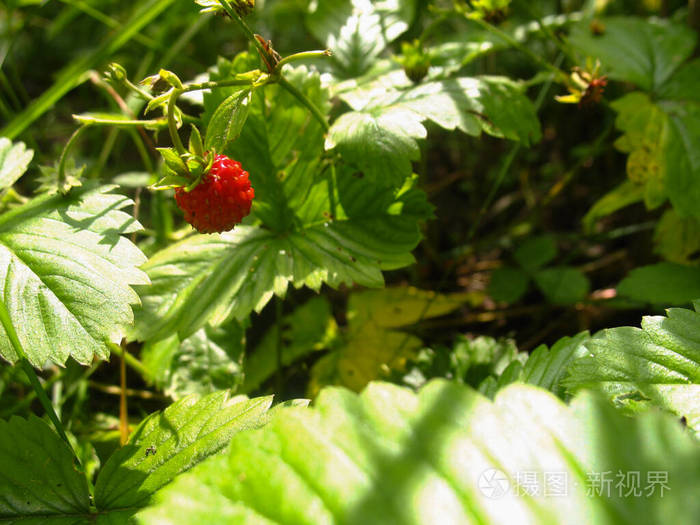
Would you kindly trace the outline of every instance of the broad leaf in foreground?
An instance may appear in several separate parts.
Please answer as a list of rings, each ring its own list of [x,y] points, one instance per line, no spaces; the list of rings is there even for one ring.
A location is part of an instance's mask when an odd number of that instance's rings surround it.
[[[0,464],[2,468],[0,479],[0,522],[7,523],[66,525],[83,521],[76,518],[67,518],[66,516],[88,513],[90,505],[88,487],[85,477],[76,468],[70,448],[45,422],[33,415],[26,419],[14,417],[8,421],[0,420]]]
[[[575,361],[569,369],[571,375],[562,382],[571,392],[585,388],[600,389],[618,405],[633,409],[644,407],[650,404],[659,406],[686,418],[689,427],[700,433],[700,314],[691,310],[674,308],[667,310],[667,316],[649,316],[642,319],[642,328],[623,327],[604,330],[584,344],[591,355]]]
[[[272,401],[271,396],[252,399],[236,398],[229,399],[227,391],[219,391],[200,399],[193,395],[185,398],[170,406],[162,413],[153,414],[144,421],[130,438],[130,442],[111,456],[99,474],[95,489],[95,504],[99,510],[137,508],[145,505],[153,493],[170,482],[178,475],[225,447],[234,434],[245,429],[256,428],[262,424]]]
[[[694,494],[699,478],[700,446],[670,417],[650,412],[634,420],[617,413],[613,407],[589,394],[578,397],[570,408],[542,389],[514,384],[500,392],[493,403],[467,387],[439,380],[426,385],[418,395],[394,385],[373,383],[360,396],[339,388],[324,389],[313,408],[281,409],[263,429],[236,434],[231,443],[230,453],[202,464],[156,496],[156,504],[137,516],[143,524],[197,524],[204,519],[217,522],[298,524],[371,523],[418,524],[451,523],[507,524],[615,524],[662,523],[695,524],[700,516],[700,503]],[[638,473],[638,484],[628,475],[629,471]]]
[[[74,189],[67,197],[56,195],[41,196],[0,216],[0,290],[16,331],[30,362],[38,368],[49,361],[62,365],[70,356],[82,364],[90,363],[96,357],[105,359],[110,355],[106,342],[119,343],[125,328],[133,322],[132,306],[140,301],[130,285],[149,283],[147,276],[137,268],[147,260],[143,253],[123,235],[140,229],[139,223],[121,209],[131,204],[129,198],[108,192],[114,187]],[[10,343],[4,331],[0,329],[0,356],[13,364],[19,357]]]
[[[324,283],[337,288],[341,283],[378,287],[383,286],[382,270],[403,267],[414,261],[411,251],[420,240],[419,223],[431,214],[424,193],[408,185],[397,191],[374,187],[346,170],[338,170],[336,179],[327,174],[316,182],[306,203],[295,210],[297,227],[289,232],[277,233],[255,226],[239,226],[233,231],[219,235],[195,235],[156,254],[142,267],[149,275],[153,285],[139,289],[143,307],[136,310],[136,325],[132,335],[141,340],[164,338],[177,331],[184,339],[206,324],[218,325],[231,318],[245,319],[252,310],[260,311],[274,295],[284,297],[290,283],[296,288],[306,286],[317,291]]]

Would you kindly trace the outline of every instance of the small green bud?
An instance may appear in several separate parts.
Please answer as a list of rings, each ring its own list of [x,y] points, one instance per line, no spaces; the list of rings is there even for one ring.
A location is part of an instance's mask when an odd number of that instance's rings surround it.
[[[402,50],[402,56],[395,58],[403,67],[406,74],[414,83],[418,83],[427,75],[430,65],[430,58],[423,50],[419,39],[412,42],[402,42],[401,46]]]
[[[106,80],[110,83],[114,85],[122,85],[127,78],[127,73],[124,67],[119,64],[115,62],[108,65],[106,70],[104,74]]]

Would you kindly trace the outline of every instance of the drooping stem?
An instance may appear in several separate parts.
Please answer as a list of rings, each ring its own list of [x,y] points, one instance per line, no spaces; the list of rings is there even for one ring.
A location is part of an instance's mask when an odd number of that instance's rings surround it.
[[[317,50],[301,52],[290,55],[281,59],[275,68],[275,72],[279,72],[283,66],[291,62],[309,59],[318,58],[328,57],[332,56],[332,52],[328,49],[323,50]]]
[[[75,130],[64,147],[59,160],[57,177],[58,181],[58,187],[61,188],[66,179],[65,170],[66,162],[70,151],[77,140],[82,133],[87,127],[87,125],[82,125]]]
[[[15,330],[8,310],[4,300],[0,299],[0,321],[10,342],[19,358],[18,362],[25,373],[41,404],[56,430],[58,434],[67,444],[74,456],[76,462],[80,466],[80,462],[71,444],[48,396],[46,392],[41,384],[35,371],[28,359]]]
[[[168,101],[167,111],[168,123],[168,127],[172,142],[179,155],[183,155],[187,153],[179,135],[175,117],[175,113],[177,98],[183,93],[183,89],[173,88]]]

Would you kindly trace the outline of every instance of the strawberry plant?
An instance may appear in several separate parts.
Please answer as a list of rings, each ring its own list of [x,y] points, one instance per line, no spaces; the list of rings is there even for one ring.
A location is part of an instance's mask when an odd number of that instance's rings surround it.
[[[358,523],[697,523],[700,452],[700,159],[699,5],[680,1],[360,0],[220,0],[120,2],[8,0],[2,4],[0,33],[0,522],[21,524]]]

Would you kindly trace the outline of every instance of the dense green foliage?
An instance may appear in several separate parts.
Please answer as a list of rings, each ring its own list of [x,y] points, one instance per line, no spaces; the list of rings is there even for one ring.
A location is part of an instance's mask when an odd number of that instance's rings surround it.
[[[241,523],[652,523],[697,524],[700,515],[700,269],[700,4],[694,1],[336,0],[57,1],[5,0],[0,9],[0,523],[29,525]],[[216,152],[240,161],[256,191],[251,214],[228,233],[197,234],[174,203],[173,188],[192,188],[207,174]]]

